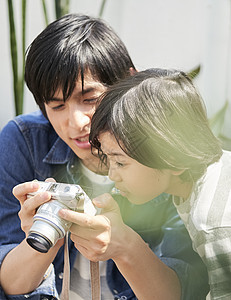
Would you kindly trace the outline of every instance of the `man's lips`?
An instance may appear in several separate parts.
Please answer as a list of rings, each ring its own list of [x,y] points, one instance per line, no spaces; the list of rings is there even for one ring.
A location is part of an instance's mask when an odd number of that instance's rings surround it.
[[[79,148],[85,149],[89,149],[91,146],[89,142],[89,134],[82,137],[80,137],[72,138],[72,139]]]
[[[85,135],[87,136],[76,138],[74,139],[77,140],[81,142],[84,142],[89,141],[89,135]]]

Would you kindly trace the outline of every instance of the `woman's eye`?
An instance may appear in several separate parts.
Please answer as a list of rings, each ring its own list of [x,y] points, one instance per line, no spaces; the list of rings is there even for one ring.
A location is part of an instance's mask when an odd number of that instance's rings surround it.
[[[123,167],[125,165],[123,163],[117,162],[116,161],[116,165],[119,167]]]

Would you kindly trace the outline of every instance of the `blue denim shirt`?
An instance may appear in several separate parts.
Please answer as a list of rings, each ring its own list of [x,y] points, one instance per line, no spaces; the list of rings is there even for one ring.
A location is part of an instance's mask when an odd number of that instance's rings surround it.
[[[70,148],[58,137],[48,120],[39,111],[26,115],[18,116],[4,127],[0,134],[0,236],[0,265],[9,251],[18,245],[26,237],[21,229],[18,213],[20,206],[19,202],[12,194],[12,188],[19,183],[36,179],[44,180],[48,177],[53,177],[60,182],[71,182],[78,177],[77,166],[76,162],[77,158]],[[137,206],[128,202],[126,198],[116,197],[124,222],[134,229],[149,245],[152,250],[163,262],[177,273],[181,284],[182,292],[182,299],[200,300],[205,298],[208,291],[207,272],[199,256],[192,250],[191,241],[168,195],[162,195],[145,204]],[[63,266],[63,247],[58,253],[53,263],[54,269],[37,289],[26,295],[6,295],[0,286],[0,299],[20,300],[25,299],[56,299],[61,291]],[[107,281],[115,299],[126,299],[135,300],[136,297],[126,281],[118,270],[114,262],[110,259],[107,263]],[[70,262],[72,267],[78,252],[70,240]]]

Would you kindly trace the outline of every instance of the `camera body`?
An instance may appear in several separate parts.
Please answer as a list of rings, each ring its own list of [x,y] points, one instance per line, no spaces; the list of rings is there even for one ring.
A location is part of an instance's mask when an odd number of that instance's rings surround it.
[[[47,192],[51,193],[51,199],[49,202],[45,203],[39,207],[33,219],[33,224],[29,232],[27,239],[28,244],[35,249],[40,252],[45,253],[60,239],[64,237],[69,229],[72,223],[60,218],[58,214],[59,210],[63,208],[68,209],[75,211],[87,213],[89,215],[96,215],[96,210],[90,199],[87,195],[79,185],[62,183],[50,182],[46,182],[38,181],[40,187],[36,192],[28,194],[28,198],[32,197],[39,193],[47,191]]]

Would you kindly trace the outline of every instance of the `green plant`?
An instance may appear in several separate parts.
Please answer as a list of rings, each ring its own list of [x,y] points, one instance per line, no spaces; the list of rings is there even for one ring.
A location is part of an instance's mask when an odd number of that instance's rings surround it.
[[[26,40],[26,16],[27,0],[21,0],[21,41],[18,37],[16,33],[13,0],[8,0],[8,9],[9,29],[10,42],[11,60],[13,79],[14,103],[15,111],[15,115],[23,114],[24,92],[24,78],[25,56],[25,50]],[[57,19],[65,14],[69,13],[70,0],[54,0],[55,14]],[[49,23],[48,15],[47,11],[46,0],[41,0],[44,16],[46,27]],[[97,16],[102,17],[105,8],[106,0],[102,0],[100,7],[99,15]],[[21,50],[18,45],[18,41],[21,42]]]
[[[12,63],[13,83],[14,96],[15,110],[15,115],[21,114],[23,111],[24,84],[24,78],[23,73],[24,75],[25,55],[25,46],[26,24],[26,0],[21,0],[22,14],[22,41],[21,62],[18,58],[19,52],[17,41],[15,25],[14,18],[14,10],[12,0],[8,0],[8,13],[9,17],[10,39],[11,59]]]
[[[210,125],[212,130],[214,134],[221,142],[223,149],[227,150],[231,150],[231,138],[228,137],[223,134],[223,129],[225,122],[225,118],[227,114],[227,111],[229,107],[228,101],[226,101],[223,107],[212,117],[209,120]]]
[[[210,126],[214,134],[221,142],[222,148],[226,150],[230,150],[231,152],[231,138],[228,137],[223,134],[223,128],[225,123],[225,119],[227,114],[227,112],[229,105],[228,101],[226,101],[223,107],[210,118],[209,121]],[[199,75],[200,71],[200,65],[199,65],[192,70],[188,72],[187,73],[187,74],[192,80],[196,78]]]
[[[200,68],[201,68],[199,64],[197,67],[196,67],[192,70],[188,72],[187,73],[188,76],[193,80],[194,79],[198,76],[200,72]]]
[[[69,13],[70,4],[70,0],[54,0],[55,8],[55,13],[56,19],[58,19],[62,16],[68,13]],[[46,1],[46,0],[42,0],[42,4],[43,10],[45,21],[46,27],[49,23],[47,10]]]
[[[58,19],[69,12],[69,5],[70,1],[68,0],[55,0],[55,5],[56,19]]]
[[[102,0],[99,12],[98,16],[100,17],[98,18],[102,18],[105,7],[106,1],[108,0]]]

